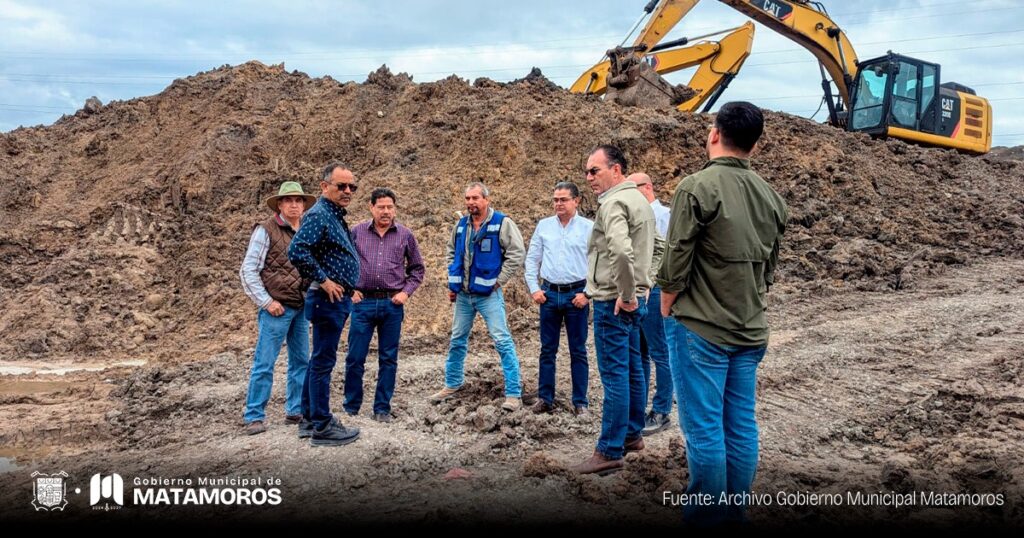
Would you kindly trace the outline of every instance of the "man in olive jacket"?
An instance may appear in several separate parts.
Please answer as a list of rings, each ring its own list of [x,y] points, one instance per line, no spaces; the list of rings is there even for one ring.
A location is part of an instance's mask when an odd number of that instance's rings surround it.
[[[601,433],[593,456],[573,468],[576,472],[606,474],[622,468],[624,453],[642,449],[647,389],[640,355],[640,326],[647,311],[646,296],[652,284],[651,270],[656,232],[655,216],[651,206],[633,183],[625,180],[627,162],[620,149],[602,144],[588,158],[586,171],[588,183],[598,196],[599,205],[588,247],[588,273],[585,294],[594,301],[593,332],[599,372],[604,390]]]
[[[769,333],[765,318],[767,288],[772,284],[788,213],[784,199],[751,169],[748,159],[764,128],[761,110],[747,102],[731,102],[722,106],[708,135],[707,148],[709,160],[702,170],[681,180],[673,197],[666,250],[656,279],[662,289],[661,314],[673,317],[675,352],[669,356],[682,428],[685,436],[690,480],[687,492],[718,500],[726,491],[731,496],[750,492],[758,460],[758,429],[755,416],[756,370],[766,351]],[[743,504],[712,505],[684,505],[683,513],[688,522],[700,525],[744,520]]]

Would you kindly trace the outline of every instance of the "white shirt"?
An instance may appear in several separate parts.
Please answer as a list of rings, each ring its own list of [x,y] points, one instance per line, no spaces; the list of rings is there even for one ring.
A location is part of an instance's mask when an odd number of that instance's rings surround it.
[[[656,229],[662,238],[667,238],[667,234],[669,226],[670,216],[671,210],[660,203],[660,202],[657,198],[650,203],[656,219]]]
[[[266,308],[273,300],[266,290],[259,273],[264,269],[267,254],[270,244],[270,236],[262,226],[256,226],[252,234],[240,271],[240,276],[245,294],[261,309]]]
[[[594,225],[593,221],[580,216],[578,211],[570,220],[567,226],[563,226],[556,215],[539,220],[531,238],[525,262],[525,279],[531,294],[540,291],[539,277],[553,284],[567,284],[587,279],[587,252],[588,242]]]

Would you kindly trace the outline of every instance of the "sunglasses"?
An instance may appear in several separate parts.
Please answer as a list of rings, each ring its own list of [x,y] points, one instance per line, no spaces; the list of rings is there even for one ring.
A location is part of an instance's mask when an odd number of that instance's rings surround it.
[[[350,192],[355,193],[359,187],[355,184],[351,183],[332,183],[332,185],[336,187],[339,191],[345,191],[346,189]]]

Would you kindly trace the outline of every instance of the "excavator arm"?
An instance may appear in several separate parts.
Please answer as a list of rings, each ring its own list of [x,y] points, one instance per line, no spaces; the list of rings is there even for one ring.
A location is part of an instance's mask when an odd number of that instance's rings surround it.
[[[700,0],[666,0],[659,3],[657,0],[652,0],[644,10],[652,14],[645,26],[634,42],[633,47],[637,48],[639,54],[649,51],[658,44],[681,19],[694,7],[698,4]],[[648,9],[655,5],[652,12]]]
[[[682,112],[693,112],[707,102],[705,109],[709,109],[717,98],[735,76],[751,52],[755,29],[753,23],[749,22],[731,31],[718,41],[699,41],[688,46],[658,51],[645,56],[643,60],[651,65],[658,74],[662,75],[696,66],[698,67],[687,85],[696,94],[676,107]],[[607,89],[607,76],[611,62],[606,60],[596,65],[579,77],[571,88],[571,92],[603,95]]]
[[[857,58],[855,50],[844,32],[828,15],[821,3],[805,0],[718,0],[795,42],[810,51],[817,59],[835,84],[838,91],[839,102],[834,101],[827,80],[822,80],[832,124],[841,125],[845,123],[842,112],[848,107],[853,79],[857,72]]]

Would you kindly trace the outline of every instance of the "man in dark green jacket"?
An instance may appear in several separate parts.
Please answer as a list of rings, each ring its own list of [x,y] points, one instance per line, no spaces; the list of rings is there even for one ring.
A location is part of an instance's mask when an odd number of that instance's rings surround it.
[[[686,440],[690,481],[687,494],[707,494],[716,501],[724,494],[749,493],[758,461],[758,430],[755,415],[756,368],[766,352],[769,333],[765,318],[767,288],[772,284],[788,213],[784,200],[752,170],[748,159],[764,128],[760,109],[747,102],[732,102],[721,106],[707,140],[708,161],[702,170],[685,178],[677,187],[672,203],[666,250],[656,279],[662,289],[661,308],[663,316],[673,315],[676,352],[671,357],[671,368],[679,407],[680,421]],[[744,520],[743,504],[684,506],[684,518],[692,524],[712,524]]]

